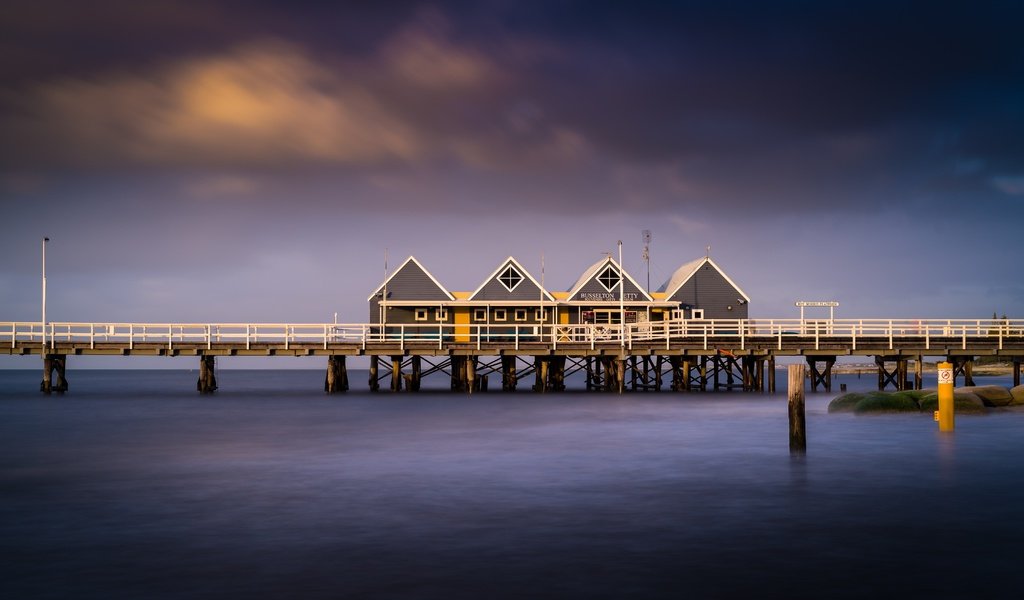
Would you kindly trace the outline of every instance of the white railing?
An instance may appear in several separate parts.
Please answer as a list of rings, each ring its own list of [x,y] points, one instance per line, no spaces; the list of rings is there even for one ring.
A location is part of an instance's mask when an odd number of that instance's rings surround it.
[[[955,343],[965,350],[972,343],[994,344],[1001,350],[1005,341],[1024,342],[1024,320],[984,319],[848,319],[840,320],[750,319],[742,320],[672,320],[625,324],[518,325],[512,324],[400,324],[382,326],[371,324],[173,323],[46,323],[45,334],[40,322],[0,322],[0,343],[14,349],[19,343],[33,345],[44,341],[49,348],[59,344],[127,346],[131,350],[137,345],[160,346],[172,349],[180,345],[213,347],[216,343],[249,349],[273,346],[329,347],[333,344],[394,344],[404,349],[406,345],[467,344],[478,348],[513,345],[517,349],[524,344],[567,345],[597,347],[619,346],[631,349],[636,344],[684,343],[710,349],[724,343],[743,349],[753,341],[763,346],[768,340],[781,349],[787,341],[819,349],[822,344],[850,343],[851,350],[868,341],[876,348],[880,340],[891,349],[899,343],[914,343],[928,350],[936,340],[946,348]]]

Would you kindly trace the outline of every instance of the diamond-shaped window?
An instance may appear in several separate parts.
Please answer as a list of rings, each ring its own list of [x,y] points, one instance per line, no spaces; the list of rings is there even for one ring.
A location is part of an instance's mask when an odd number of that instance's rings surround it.
[[[614,290],[620,281],[619,272],[610,265],[604,269],[598,277],[598,281],[604,288],[610,292]]]
[[[511,292],[523,281],[524,277],[513,266],[509,265],[504,271],[502,271],[498,278],[499,282]]]

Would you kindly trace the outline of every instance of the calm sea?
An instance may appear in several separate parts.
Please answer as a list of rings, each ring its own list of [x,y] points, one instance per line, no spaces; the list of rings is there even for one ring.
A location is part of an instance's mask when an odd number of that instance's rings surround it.
[[[1024,529],[1024,412],[1002,411],[983,416],[959,416],[954,435],[940,435],[930,415],[851,416],[826,414],[827,394],[808,397],[808,455],[794,459],[788,452],[786,396],[782,394],[536,394],[365,393],[364,373],[352,374],[354,392],[326,397],[320,371],[219,371],[220,392],[203,398],[194,392],[196,374],[185,371],[70,371],[71,393],[43,398],[35,371],[0,371],[0,595],[4,598],[773,598],[1017,598],[1024,581],[1020,560]],[[853,389],[871,388],[873,377],[840,376]],[[1008,384],[1006,377],[978,381]]]

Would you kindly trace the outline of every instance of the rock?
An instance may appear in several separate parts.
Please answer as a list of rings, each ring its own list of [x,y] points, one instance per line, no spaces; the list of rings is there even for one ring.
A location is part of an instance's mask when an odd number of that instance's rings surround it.
[[[1009,390],[1001,386],[995,385],[987,385],[985,386],[979,386],[956,388],[954,393],[971,393],[977,396],[984,402],[985,406],[994,407],[1009,406],[1013,401],[1013,397]]]
[[[859,393],[848,393],[839,396],[832,400],[828,406],[828,412],[830,413],[853,412],[855,407],[866,395]]]
[[[1024,405],[1024,385],[1018,385],[1020,386],[1013,387],[1010,391],[1011,395],[1013,399],[1011,405]]]
[[[960,388],[954,392],[954,412],[957,414],[983,414],[987,412],[986,406],[983,400],[975,393],[963,391],[975,389],[974,388]],[[925,412],[933,412],[938,409],[938,396],[936,391],[928,394],[921,399],[920,404],[921,410]]]
[[[911,396],[902,392],[887,393],[883,392],[869,392],[853,407],[853,412],[857,414],[876,413],[909,412],[920,412],[918,402]]]

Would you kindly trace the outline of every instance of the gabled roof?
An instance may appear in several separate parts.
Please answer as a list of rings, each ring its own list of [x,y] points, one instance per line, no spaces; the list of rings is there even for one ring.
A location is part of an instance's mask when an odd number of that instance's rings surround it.
[[[418,269],[430,279],[449,300],[454,300],[454,296],[416,259],[411,255],[379,286],[374,291],[367,299],[368,302],[373,300],[388,284],[406,268],[413,268]]]
[[[575,296],[583,286],[584,286],[600,272],[606,265],[610,264],[620,273],[649,301],[653,301],[653,299],[635,279],[627,272],[610,256],[606,256],[589,267],[569,290],[568,297],[571,298]]]
[[[670,278],[657,291],[664,292],[666,298],[670,298],[690,279],[706,264],[710,265],[749,303],[750,299],[740,287],[734,283],[725,272],[709,257],[705,256],[684,264],[677,269]]]
[[[541,285],[513,256],[509,256],[483,281],[469,297],[469,300],[474,300],[484,287],[498,276],[498,274],[511,264],[523,275],[537,287],[540,289],[546,299],[554,302],[554,298]]]

